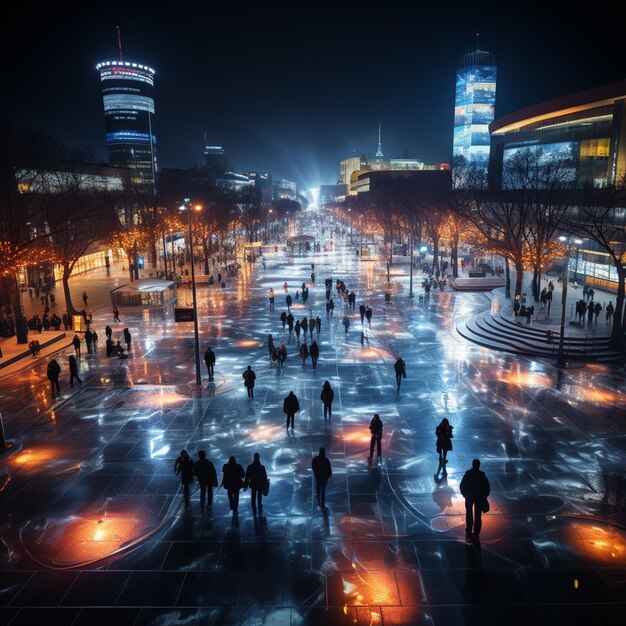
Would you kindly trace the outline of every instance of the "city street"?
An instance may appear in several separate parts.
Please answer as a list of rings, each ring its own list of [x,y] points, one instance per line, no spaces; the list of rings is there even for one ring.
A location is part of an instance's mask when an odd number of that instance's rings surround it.
[[[458,320],[492,308],[493,297],[484,293],[431,292],[429,299],[420,298],[422,274],[415,276],[415,299],[408,298],[406,266],[393,266],[391,289],[376,258],[360,260],[348,234],[334,234],[320,221],[303,233],[317,232],[322,252],[268,253],[227,280],[227,288],[199,284],[200,354],[210,345],[216,354],[215,380],[210,383],[202,360],[203,389],[196,390],[193,323],[174,323],[172,310],[120,310],[121,321],[114,324],[107,293],[127,277],[122,271],[92,281],[94,326],[100,337],[97,354],[80,354],[81,386],[69,387],[68,347],[55,354],[61,369],[61,392],[51,396],[46,370],[48,355],[0,378],[0,407],[7,437],[15,446],[0,457],[0,531],[2,554],[0,622],[7,624],[209,624],[290,625],[321,624],[432,624],[438,625],[491,624],[622,624],[626,607],[626,378],[624,369],[598,363],[561,371],[544,362],[493,351],[466,341],[455,331]],[[188,507],[173,463],[184,447],[196,461],[199,449],[215,464],[219,482],[230,454],[246,469],[257,451],[272,483],[261,514],[252,515],[249,491],[240,493],[239,516],[232,516],[224,488],[215,489],[213,506],[201,507],[198,483],[194,482]],[[458,484],[477,457],[491,484],[490,511],[484,515],[480,543],[465,540],[465,505]],[[294,301],[291,310],[296,319],[320,317],[322,331],[312,333],[321,350],[316,370],[298,357],[298,337],[281,328],[280,313],[286,311],[284,281]],[[323,445],[332,465],[325,510],[317,506],[311,461]],[[436,425],[446,416],[455,429],[446,476],[437,479]],[[133,338],[127,360],[105,357],[105,326],[109,323],[117,340],[127,326]],[[369,461],[369,424],[374,412],[383,419],[382,456]],[[301,403],[293,431],[286,428],[282,400],[293,390]],[[289,352],[283,372],[268,356],[268,333]],[[335,391],[331,418],[325,421],[319,392],[327,379]],[[356,310],[347,310],[334,286],[338,278],[356,295]],[[253,400],[248,399],[241,374],[249,364],[257,374]],[[406,362],[406,376],[397,390],[393,364],[398,353]],[[333,279],[334,315],[327,316],[324,279]],[[372,306],[372,319],[363,336],[359,305]],[[304,281],[310,289],[306,305],[294,297]],[[277,296],[273,310],[267,301],[270,286]],[[346,311],[351,321],[347,334],[341,322]],[[72,294],[78,307],[81,290]]]

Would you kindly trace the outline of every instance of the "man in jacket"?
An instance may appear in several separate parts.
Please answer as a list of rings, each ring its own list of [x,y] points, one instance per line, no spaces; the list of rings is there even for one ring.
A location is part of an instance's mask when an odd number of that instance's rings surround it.
[[[394,368],[396,376],[397,389],[399,389],[401,384],[401,379],[406,376],[406,369],[404,360],[398,355],[396,360],[394,364]]]
[[[312,365],[314,370],[316,369],[316,364],[319,357],[319,347],[316,341],[314,340],[313,340],[310,347],[309,352],[312,361]]]
[[[480,470],[480,459],[473,459],[471,469],[466,471],[460,485],[460,489],[461,493],[465,499],[466,515],[466,536],[478,540],[482,524],[482,508],[484,503],[490,492],[490,484],[484,472]]]
[[[194,462],[193,469],[193,474],[197,477],[200,487],[201,506],[203,507],[208,493],[208,506],[212,506],[213,498],[213,487],[217,487],[217,479],[216,470],[212,462],[206,458],[206,453],[203,449],[198,452],[198,460]]]
[[[247,394],[249,399],[254,399],[254,388],[256,375],[249,364],[246,370],[243,372],[242,376],[244,380],[244,384],[247,390]]]
[[[239,492],[243,486],[243,481],[245,474],[242,466],[236,462],[235,456],[231,455],[228,462],[223,467],[223,473],[222,486],[226,489],[228,496],[230,508],[233,512],[233,515],[238,515],[238,510]]]
[[[214,366],[216,361],[215,354],[210,346],[208,346],[206,351],[204,357],[208,372],[209,381],[214,381]]]
[[[265,467],[260,462],[260,454],[255,452],[252,464],[247,466],[244,483],[244,491],[250,487],[251,491],[251,505],[254,516],[257,514],[257,501],[259,514],[263,509],[262,504],[263,490],[267,482],[267,475]]]
[[[377,454],[380,458],[381,454],[381,444],[383,428],[383,424],[378,414],[374,414],[369,427],[371,434],[370,450],[369,459],[370,461],[373,457],[374,449],[375,445],[377,448]]]
[[[182,450],[178,458],[176,459],[174,468],[176,475],[180,476],[182,486],[183,484],[185,502],[188,506],[189,496],[189,487],[193,480],[193,475],[194,463],[186,450]]]
[[[47,367],[47,376],[50,381],[51,385],[51,393],[54,394],[55,387],[60,393],[59,381],[60,367],[58,363],[54,358],[49,363]]]
[[[318,456],[315,456],[312,461],[312,470],[314,474],[316,483],[316,492],[317,504],[323,509],[325,509],[325,493],[328,480],[332,475],[331,463],[325,454],[325,447],[320,447]]]
[[[292,431],[294,428],[294,421],[295,413],[300,410],[298,399],[294,392],[291,390],[284,400],[283,407],[284,414],[285,412],[287,416],[286,427],[289,428],[291,424]]]

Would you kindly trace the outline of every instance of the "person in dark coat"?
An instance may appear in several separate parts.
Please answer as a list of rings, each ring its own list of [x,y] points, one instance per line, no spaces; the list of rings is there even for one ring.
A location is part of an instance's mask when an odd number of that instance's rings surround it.
[[[289,293],[286,297],[286,302],[288,309],[289,310],[292,304],[292,297]]]
[[[287,352],[286,348],[284,344],[281,344],[278,349],[278,357],[279,371],[281,371],[282,372],[284,368],[284,364],[287,357]]]
[[[439,455],[439,465],[434,477],[436,481],[439,477],[439,472],[442,471],[443,477],[447,475],[446,467],[447,461],[447,452],[453,449],[451,440],[453,437],[453,428],[449,423],[448,418],[443,418],[440,424],[436,428],[435,433],[437,438],[436,443],[436,449]]]
[[[81,352],[80,339],[77,334],[75,335],[72,341],[76,354],[80,359],[80,356]]]
[[[332,474],[331,464],[325,453],[325,447],[320,447],[318,456],[315,456],[312,461],[312,470],[315,475],[317,504],[323,509],[325,508],[325,494],[328,481]]]
[[[91,354],[92,352],[93,332],[88,328],[85,332],[85,340],[88,354]]]
[[[208,373],[209,381],[214,381],[214,367],[216,360],[215,354],[210,346],[208,346],[204,356],[205,363],[207,367]]]
[[[176,475],[180,476],[182,486],[183,484],[184,497],[187,503],[189,496],[189,487],[193,481],[193,475],[194,463],[186,450],[182,450],[175,462],[174,469]]]
[[[105,334],[108,339],[112,339],[112,330],[110,326],[108,324],[105,328]]]
[[[301,321],[301,328],[304,334],[304,338],[306,341],[306,335],[308,331],[308,318],[305,316]]]
[[[255,373],[252,369],[250,365],[248,365],[246,370],[243,372],[242,376],[244,380],[244,386],[246,387],[247,393],[249,399],[254,399],[254,389],[256,377]]]
[[[70,377],[70,386],[73,387],[73,380],[76,379],[80,385],[82,385],[82,381],[78,375],[78,364],[74,355],[70,355],[68,359],[69,363]]]
[[[321,319],[318,315],[316,318],[316,324],[318,337],[321,331]]]
[[[320,400],[322,401],[324,409],[324,419],[330,419],[332,415],[332,404],[334,397],[334,392],[328,380],[326,380],[323,385],[323,387],[320,396]]]
[[[56,360],[52,359],[49,363],[47,367],[47,376],[50,381],[51,385],[51,393],[54,394],[55,387],[60,393],[59,381],[60,367]]]
[[[257,515],[257,502],[259,514],[263,509],[262,502],[263,494],[263,490],[268,480],[265,467],[260,462],[260,457],[259,453],[255,453],[252,463],[246,469],[244,484],[244,492],[250,487],[251,491],[251,507],[254,515]]]
[[[364,319],[366,310],[366,308],[364,304],[360,305],[359,309],[361,321],[362,325],[364,323]]]
[[[307,346],[304,342],[300,347],[299,352],[301,360],[302,358],[303,366],[304,366],[309,355],[309,351]]]
[[[66,311],[62,316],[63,325],[65,330],[69,330],[70,325],[71,323],[71,319],[68,313]]]
[[[194,462],[193,469],[193,474],[197,477],[200,487],[201,506],[204,506],[208,494],[208,506],[212,506],[213,498],[213,487],[217,487],[217,479],[216,470],[212,462],[206,458],[206,453],[203,449],[198,452],[198,460]]]
[[[294,423],[295,413],[300,410],[298,398],[291,390],[288,395],[285,397],[283,405],[283,411],[287,416],[286,427],[288,428],[291,426],[292,431],[294,428]]]
[[[298,343],[299,343],[301,330],[301,324],[300,320],[296,320],[294,328]]]
[[[329,309],[330,315],[333,315],[334,307],[334,300],[331,298],[328,303],[328,307]]]
[[[316,364],[319,357],[319,347],[316,341],[312,341],[309,351],[309,352],[312,362],[313,369],[316,369]]]
[[[235,456],[231,455],[228,462],[223,467],[223,473],[222,486],[226,489],[228,496],[230,509],[233,511],[233,515],[237,515],[238,511],[239,493],[243,486],[243,480],[245,476],[245,472],[242,466],[236,462]]]
[[[315,331],[316,323],[316,322],[314,318],[312,316],[309,321],[309,330],[311,338],[312,340],[314,329]]]
[[[285,329],[285,327],[287,315],[285,311],[282,311],[280,317],[282,324],[283,332]]]
[[[349,329],[350,324],[350,320],[348,316],[346,315],[344,315],[342,323],[343,323],[344,329],[344,334],[348,335],[347,334]]]
[[[466,536],[474,539],[478,541],[482,525],[482,509],[484,502],[490,493],[490,484],[484,472],[480,470],[480,459],[473,459],[472,464],[472,469],[466,471],[460,485],[460,489],[461,493],[465,499],[466,517]]]
[[[369,429],[371,433],[370,449],[370,453],[368,458],[371,460],[373,456],[375,445],[377,449],[377,456],[380,457],[381,455],[381,445],[383,430],[383,423],[380,418],[379,414],[374,414],[374,415],[370,423]]]
[[[406,368],[404,360],[397,354],[397,358],[394,364],[394,368],[396,376],[397,389],[399,389],[401,384],[401,379],[406,376]]]
[[[372,309],[369,307],[367,307],[365,312],[365,316],[367,320],[368,324],[368,325],[371,329],[371,327]]]
[[[131,346],[131,336],[130,332],[128,328],[124,328],[123,333],[125,342],[127,347],[127,351],[130,352]]]

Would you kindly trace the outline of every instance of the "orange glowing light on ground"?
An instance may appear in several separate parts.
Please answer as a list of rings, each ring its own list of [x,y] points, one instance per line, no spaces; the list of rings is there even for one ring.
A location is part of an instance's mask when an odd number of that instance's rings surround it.
[[[50,461],[56,460],[60,458],[59,452],[54,447],[43,447],[41,448],[31,448],[23,450],[10,458],[10,462],[15,468],[27,465],[30,467],[34,467],[45,464]]]
[[[552,387],[552,382],[549,376],[545,374],[533,372],[523,372],[510,372],[500,375],[500,381],[524,387]]]
[[[382,571],[356,571],[342,574],[342,580],[343,592],[346,597],[348,606],[365,606],[378,605],[386,606],[399,604],[398,586],[395,577],[392,572]]]
[[[626,532],[620,529],[612,527],[602,527],[591,523],[575,522],[571,524],[568,540],[571,542],[572,549],[600,563],[622,566],[626,565]]]
[[[246,340],[239,340],[234,342],[235,347],[257,347],[261,345],[261,342],[256,340],[248,339],[244,339]]]
[[[136,511],[120,512],[109,515],[70,516],[53,520],[45,525],[44,529],[30,544],[31,557],[51,567],[77,566],[94,562],[111,556],[122,549],[130,546],[142,539],[155,527],[154,521],[142,514],[141,508]]]
[[[256,442],[271,442],[276,440],[284,430],[284,427],[271,425],[260,425],[249,432],[249,437]]]
[[[614,404],[626,404],[626,396],[618,393],[607,390],[595,389],[585,389],[583,392],[583,397],[588,400],[595,402],[609,403]]]

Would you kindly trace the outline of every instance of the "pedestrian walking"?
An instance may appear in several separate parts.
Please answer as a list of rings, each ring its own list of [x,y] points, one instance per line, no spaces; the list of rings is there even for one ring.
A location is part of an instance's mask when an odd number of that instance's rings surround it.
[[[286,297],[286,302],[288,309],[289,310],[292,304],[292,297],[289,293]]]
[[[272,360],[276,360],[275,355],[274,357],[275,352],[275,348],[273,340],[273,336],[272,334],[268,334],[268,351],[271,365]]]
[[[363,303],[362,305],[360,305],[359,310],[361,322],[362,325],[364,323],[364,319],[366,310],[366,307]]]
[[[92,352],[93,332],[88,328],[85,332],[85,341],[87,349],[88,354],[91,354]]]
[[[273,309],[274,305],[275,297],[274,291],[272,287],[270,287],[268,296],[269,300],[270,309]]]
[[[288,291],[288,284],[285,280],[284,285],[284,292],[287,293]]]
[[[282,311],[280,317],[281,322],[283,331],[285,330],[285,327],[287,315],[285,311]]]
[[[309,356],[309,351],[307,346],[306,343],[302,343],[299,350],[300,357],[302,360],[303,368],[306,364],[306,360]]]
[[[215,354],[210,346],[208,346],[206,351],[204,355],[204,360],[207,368],[209,381],[214,381],[214,368],[216,360]]]
[[[480,459],[473,459],[471,469],[466,471],[460,484],[460,489],[461,493],[465,499],[466,517],[466,536],[478,542],[482,524],[482,513],[488,511],[488,505],[487,498],[490,493],[490,484],[484,472],[480,470]]]
[[[331,298],[328,303],[328,307],[329,309],[330,315],[333,315],[334,307],[334,300]]]
[[[295,332],[297,339],[297,340],[299,344],[301,329],[301,325],[300,320],[296,320],[294,330],[295,328]]]
[[[365,317],[367,320],[369,328],[371,328],[372,309],[369,307],[367,307],[365,313]]]
[[[80,339],[76,333],[72,341],[73,345],[77,356],[80,358],[81,354],[81,350]]]
[[[321,319],[318,315],[316,318],[316,324],[318,336],[318,338],[321,331]]]
[[[314,318],[312,316],[309,321],[309,330],[311,338],[312,340],[313,336],[313,333],[316,327],[316,322]]]
[[[193,481],[194,469],[194,464],[187,451],[183,449],[175,462],[174,467],[175,474],[180,477],[181,483],[183,486],[183,493],[186,505],[189,506],[189,497],[190,493],[189,488]]]
[[[313,369],[315,370],[316,368],[317,361],[319,357],[319,347],[316,341],[314,340],[311,344],[309,351],[309,355],[310,355],[312,362]]]
[[[130,352],[131,346],[131,334],[128,328],[124,328],[123,332],[124,340],[126,344],[127,348],[127,351]]]
[[[284,368],[284,364],[287,357],[287,352],[286,348],[284,344],[279,345],[278,353],[278,357],[279,371],[282,372]]]
[[[216,470],[214,464],[206,458],[206,453],[203,449],[198,452],[198,460],[193,463],[193,473],[199,482],[201,507],[203,507],[208,499],[208,506],[212,506],[213,500],[213,488],[218,486]]]
[[[345,314],[343,318],[344,334],[347,335],[349,328],[350,324],[350,320],[348,316],[346,315]]]
[[[447,453],[453,449],[451,440],[453,437],[453,428],[449,423],[448,418],[443,418],[439,425],[436,428],[435,433],[437,438],[436,441],[436,447],[439,457],[439,463],[437,471],[434,475],[435,480],[438,480],[440,471],[444,477],[447,475],[446,465],[448,461],[447,458]]]
[[[94,330],[92,333],[92,340],[93,352],[95,353],[97,352],[97,348],[98,336],[97,332]]]
[[[283,412],[287,415],[286,426],[288,429],[290,426],[293,431],[294,429],[294,423],[295,413],[300,410],[299,402],[297,396],[291,390],[284,400],[283,407]]]
[[[377,456],[380,457],[381,455],[381,447],[383,428],[383,423],[380,418],[379,414],[374,414],[374,415],[370,423],[369,429],[371,433],[370,449],[369,460],[373,458],[374,449],[376,446],[377,452]]]
[[[325,497],[327,484],[329,479],[332,475],[332,470],[330,461],[326,456],[325,447],[320,447],[318,455],[313,458],[312,463],[312,469],[315,479],[317,504],[323,509],[325,509]]]
[[[239,492],[243,487],[243,480],[245,476],[245,472],[242,466],[236,462],[235,456],[231,455],[228,462],[223,467],[223,476],[221,485],[226,489],[228,497],[230,509],[233,511],[233,515],[238,515]]]
[[[87,306],[88,302],[88,296],[86,292],[84,291],[82,295],[82,298],[85,306]]]
[[[47,376],[51,384],[51,394],[54,395],[54,391],[56,386],[56,390],[60,392],[59,381],[60,367],[56,360],[52,359],[49,363],[47,367]]]
[[[394,368],[396,376],[397,389],[400,389],[401,383],[402,378],[406,378],[406,366],[404,361],[398,353],[396,360],[394,364]]]
[[[332,405],[334,398],[334,392],[328,380],[326,380],[323,384],[322,390],[320,394],[320,400],[322,401],[324,410],[324,419],[331,419],[332,415]]]
[[[82,385],[82,381],[78,375],[78,364],[74,355],[70,355],[68,358],[70,374],[70,387],[74,387],[73,382],[75,378],[81,386]]]
[[[265,467],[260,462],[260,453],[254,453],[253,458],[253,462],[247,467],[244,482],[244,491],[247,491],[248,487],[251,489],[251,507],[254,515],[257,515],[257,505],[259,514],[263,511],[262,500],[265,490],[269,481]]]
[[[614,312],[614,306],[611,300],[608,305],[606,307],[606,320],[607,324],[611,322]]]
[[[120,322],[119,315],[119,310],[116,304],[113,307],[113,312],[114,322]]]
[[[110,326],[108,324],[105,328],[105,334],[108,339],[112,339],[112,330]]]
[[[243,372],[242,376],[244,380],[244,386],[246,387],[247,393],[249,399],[254,399],[254,389],[256,377],[255,373],[252,369],[250,365],[248,365],[246,370]]]

